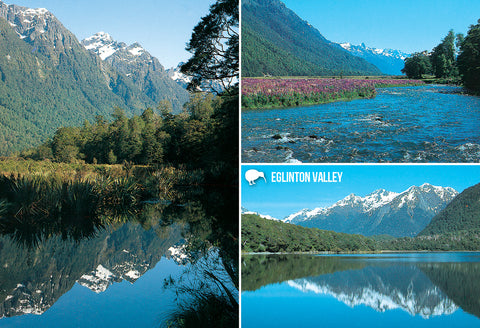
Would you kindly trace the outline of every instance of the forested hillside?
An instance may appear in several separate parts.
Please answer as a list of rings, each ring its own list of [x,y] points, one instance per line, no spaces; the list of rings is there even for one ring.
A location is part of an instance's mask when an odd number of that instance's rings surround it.
[[[358,235],[340,233],[312,228],[307,228],[291,224],[278,221],[265,219],[253,214],[244,214],[242,217],[242,247],[244,251],[251,252],[308,252],[331,251],[375,251],[375,243],[374,239]]]
[[[242,76],[249,77],[268,75],[277,76],[307,76],[330,75],[381,75],[380,70],[363,59],[354,56],[324,38],[319,31],[303,20],[281,2],[277,0],[244,0],[242,4]]]
[[[422,236],[458,232],[464,230],[480,230],[480,183],[465,190],[450,202],[449,205],[434,217],[430,223],[419,235]]]
[[[71,32],[65,28],[57,18],[45,9],[31,9],[14,5],[7,5],[0,1],[0,155],[7,155],[39,144],[51,136],[56,129],[62,126],[79,126],[86,120],[93,122],[98,114],[110,120],[113,109],[117,106],[125,109],[127,115],[140,114],[148,107],[155,107],[163,96],[162,92],[172,92],[172,86],[180,88],[182,94],[178,99],[176,94],[171,95],[179,112],[187,97],[186,92],[172,81],[169,87],[158,87],[151,92],[159,92],[154,96],[149,96],[142,85],[137,85],[133,79],[113,67],[85,49]]]

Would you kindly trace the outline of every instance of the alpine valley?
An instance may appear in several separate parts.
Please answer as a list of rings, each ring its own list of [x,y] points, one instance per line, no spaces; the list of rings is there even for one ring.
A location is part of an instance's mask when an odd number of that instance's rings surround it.
[[[325,38],[320,32],[289,9],[280,0],[244,0],[242,4],[242,76],[249,77],[269,75],[274,76],[307,76],[330,75],[380,75],[381,71],[375,66],[363,59],[354,55]]]
[[[32,9],[15,5],[8,5],[0,1],[0,155],[8,154],[40,144],[53,135],[54,130],[62,126],[78,126],[87,121],[92,122],[98,114],[110,118],[114,107],[124,108],[128,115],[140,114],[148,107],[155,108],[160,100],[167,99],[172,103],[175,112],[181,111],[183,105],[188,99],[188,94],[184,88],[171,79],[159,61],[136,43],[129,46],[123,43],[115,41],[106,33],[99,33],[83,41],[83,45],[77,39],[55,16],[46,9]]]

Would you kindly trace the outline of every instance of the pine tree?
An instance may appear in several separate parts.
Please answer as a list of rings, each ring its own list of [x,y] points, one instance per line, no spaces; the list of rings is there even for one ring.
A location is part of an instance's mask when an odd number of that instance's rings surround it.
[[[480,90],[480,18],[476,25],[471,25],[466,37],[465,38],[460,47],[460,53],[457,59],[458,67],[460,73],[465,87],[476,91]]]

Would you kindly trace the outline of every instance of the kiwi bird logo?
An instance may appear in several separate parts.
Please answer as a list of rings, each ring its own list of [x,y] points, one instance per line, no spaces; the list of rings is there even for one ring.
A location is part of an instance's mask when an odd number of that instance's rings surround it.
[[[254,185],[256,180],[260,178],[262,178],[267,182],[265,178],[265,176],[263,172],[258,171],[254,169],[249,169],[251,170],[246,171],[245,176],[246,180],[248,181],[249,185]]]

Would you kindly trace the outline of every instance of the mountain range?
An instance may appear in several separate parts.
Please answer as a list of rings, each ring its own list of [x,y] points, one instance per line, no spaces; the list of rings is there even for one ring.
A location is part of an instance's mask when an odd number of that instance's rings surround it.
[[[108,118],[116,106],[123,108],[129,115],[142,113],[148,107],[156,107],[159,99],[169,98],[174,103],[174,109],[178,112],[188,96],[184,88],[172,81],[158,61],[137,44],[123,47],[122,43],[111,40],[111,50],[118,47],[109,57],[107,52],[97,53],[102,47],[93,47],[94,42],[90,43],[91,50],[87,50],[67,28],[51,13],[46,9],[32,9],[15,5],[8,5],[0,1],[0,156],[40,144],[53,134],[56,129],[62,126],[81,125],[86,120],[93,121],[98,114]]]
[[[99,32],[94,35],[85,39],[81,43],[86,49],[97,55],[104,61],[131,80],[154,104],[158,104],[162,100],[166,99],[170,101],[173,107],[177,113],[181,111],[184,103],[188,101],[189,95],[184,87],[180,88],[174,79],[172,79],[156,57],[153,56],[137,42],[130,45],[116,41],[107,33],[103,32]]]
[[[448,187],[440,187],[425,183],[419,187],[413,186],[401,193],[397,193],[381,189],[375,191],[364,197],[351,194],[329,207],[323,208],[307,209],[291,214],[282,221],[307,227],[314,227],[326,230],[355,234],[361,234],[366,236],[387,234],[396,237],[415,236],[427,226],[435,215],[441,211],[459,193],[452,188]]]
[[[354,56],[336,44],[326,39],[320,32],[289,9],[280,0],[243,0],[242,8],[242,76],[249,77],[269,75],[274,76],[302,76],[335,75],[380,75],[381,71],[376,67],[360,57]]]
[[[339,46],[348,51],[353,55],[364,59],[370,63],[378,67],[383,74],[392,75],[400,75],[404,74],[400,71],[404,68],[405,63],[405,59],[411,55],[399,50],[389,49],[383,49],[367,47],[363,42],[361,45],[353,45],[349,43],[340,43]]]

